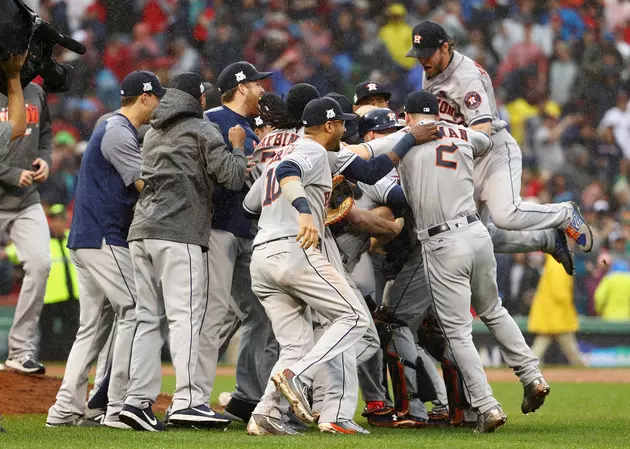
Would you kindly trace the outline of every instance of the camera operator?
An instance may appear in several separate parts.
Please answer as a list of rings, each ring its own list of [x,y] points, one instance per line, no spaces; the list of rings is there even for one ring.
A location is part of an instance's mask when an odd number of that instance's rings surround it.
[[[25,134],[26,128],[26,110],[23,91],[21,86],[20,77],[20,71],[26,58],[27,53],[20,55],[10,55],[6,61],[0,62],[0,67],[4,73],[7,79],[8,97],[8,103],[7,108],[3,108],[0,118],[0,157],[3,157],[9,150],[9,143]]]
[[[18,251],[25,270],[25,275],[20,293],[12,327],[9,334],[9,354],[5,363],[7,367],[29,374],[41,374],[45,372],[45,367],[36,361],[37,328],[42,308],[51,261],[49,250],[50,244],[50,235],[46,216],[41,205],[37,186],[47,180],[51,163],[52,145],[51,122],[43,88],[32,83],[24,88],[21,107],[26,109],[26,129],[23,136],[11,141],[5,154],[0,154],[0,233],[7,231]],[[7,105],[12,118],[17,102],[9,90],[9,97],[0,94],[0,118],[4,120]],[[10,68],[7,76],[13,75],[19,62],[14,55],[3,66]],[[20,82],[12,76],[9,85],[13,92],[18,89]],[[12,123],[12,134],[21,127]]]

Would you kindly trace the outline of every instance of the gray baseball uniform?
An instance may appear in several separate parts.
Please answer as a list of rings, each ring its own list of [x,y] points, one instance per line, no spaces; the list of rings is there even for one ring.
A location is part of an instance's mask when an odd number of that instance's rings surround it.
[[[493,242],[494,252],[501,253],[520,253],[538,251],[553,252],[556,240],[556,234],[554,229],[550,229],[534,231],[511,231],[498,228],[487,221],[483,221],[487,226]],[[364,144],[373,156],[389,152],[394,145],[408,132],[408,128],[404,128],[399,131],[369,142]],[[489,209],[478,204],[480,214],[483,220],[488,217],[487,210]],[[480,181],[477,175],[477,167],[478,159],[475,162],[475,171],[476,189],[480,186]],[[497,189],[505,191],[510,190],[504,186]],[[566,207],[559,205],[550,205],[550,207]],[[488,160],[489,154],[480,159]],[[519,187],[520,185],[520,162],[519,164]],[[496,151],[497,147],[495,146],[490,153]],[[504,168],[508,166],[507,161]],[[493,135],[493,142],[496,140]]]
[[[494,145],[493,151],[475,160],[475,197],[480,206],[480,213],[485,223],[490,218],[498,228],[513,230],[537,230],[555,228],[565,228],[570,224],[573,209],[569,203],[547,204],[524,203],[520,196],[522,165],[522,153],[516,142],[505,128],[507,124],[500,120],[497,108],[491,79],[482,67],[469,58],[455,51],[448,67],[440,74],[429,79],[423,79],[423,88],[437,96],[439,101],[440,119],[469,127],[487,121],[492,121],[492,138]]]
[[[326,151],[322,146],[307,138],[303,138],[277,153],[275,160],[267,166],[263,175],[252,188],[245,199],[244,207],[253,213],[262,209],[259,221],[259,231],[255,239],[251,266],[252,288],[264,306],[281,349],[279,358],[272,372],[276,372],[288,367],[307,384],[312,384],[323,364],[348,351],[352,351],[369,326],[368,315],[342,274],[315,248],[301,249],[295,238],[299,231],[297,212],[282,194],[275,178],[275,169],[281,160],[290,160],[301,168],[303,184],[320,237],[325,231],[326,202],[332,187],[331,173]],[[254,413],[280,418],[286,407],[286,402],[270,380],[264,395]],[[332,323],[315,345],[309,307]]]
[[[129,375],[129,366],[136,322],[135,317],[136,293],[130,253],[128,248],[124,246],[129,224],[122,224],[124,215],[131,215],[137,192],[124,200],[120,198],[120,192],[135,191],[134,182],[139,179],[142,156],[138,143],[135,129],[126,117],[117,113],[96,129],[90,140],[79,175],[78,188],[80,192],[76,201],[69,245],[72,259],[76,267],[79,281],[81,313],[79,331],[69,355],[64,378],[55,403],[49,410],[47,422],[53,424],[70,422],[84,414],[89,370],[108,341],[116,319],[116,330],[108,395],[106,422],[117,420],[122,407]],[[103,220],[87,221],[85,217],[94,206],[102,210],[100,201],[108,201],[111,207],[103,212],[109,219],[118,223],[115,231],[107,226]],[[108,176],[114,177],[121,187],[119,191],[107,190],[100,182]],[[111,201],[112,194],[119,202]]]
[[[50,234],[46,217],[41,205],[37,181],[27,187],[19,187],[19,180],[23,170],[33,170],[32,164],[36,158],[42,158],[51,167],[52,141],[51,123],[44,92],[38,85],[30,84],[24,88],[27,116],[27,127],[24,135],[2,147],[5,151],[0,160],[0,233],[7,231],[21,256],[21,261],[24,265],[25,274],[8,340],[9,351],[8,359],[17,362],[36,357],[37,328],[43,304],[47,280],[51,265],[50,252]],[[0,122],[6,122],[8,118],[8,98],[0,93]]]
[[[3,157],[9,150],[9,145],[11,141],[12,127],[11,123],[7,121],[8,122],[0,122],[0,157]]]

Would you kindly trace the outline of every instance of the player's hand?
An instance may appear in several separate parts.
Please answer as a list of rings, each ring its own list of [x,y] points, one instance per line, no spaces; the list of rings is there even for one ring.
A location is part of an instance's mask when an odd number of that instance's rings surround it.
[[[7,78],[18,76],[28,54],[28,51],[20,55],[9,54],[8,60],[0,62],[0,66],[4,72]]]
[[[32,185],[34,172],[27,170],[23,170],[20,176],[19,181],[19,187],[27,187],[31,185]]]
[[[405,222],[403,217],[399,217],[394,220],[394,224],[396,232],[396,236],[397,234],[398,236],[404,227]]]
[[[229,129],[228,135],[229,141],[233,148],[238,148],[243,149],[245,142],[245,135],[246,137],[245,131],[239,124]]]
[[[248,174],[251,173],[256,166],[257,164],[257,162],[253,160],[253,156],[249,155],[248,157],[247,155],[247,167],[246,171]]]
[[[311,214],[299,214],[298,221],[300,229],[295,241],[301,241],[300,247],[304,249],[308,249],[312,246],[317,246],[318,242],[318,231],[316,227]]]
[[[40,158],[38,158],[33,161],[32,166],[37,169],[33,173],[33,177],[34,181],[41,183],[47,181],[49,174],[49,167],[46,161]]]
[[[438,137],[438,131],[436,123],[430,123],[428,124],[417,124],[413,126],[409,129],[409,133],[414,136],[416,141],[416,145],[420,145],[426,143],[436,140]]]

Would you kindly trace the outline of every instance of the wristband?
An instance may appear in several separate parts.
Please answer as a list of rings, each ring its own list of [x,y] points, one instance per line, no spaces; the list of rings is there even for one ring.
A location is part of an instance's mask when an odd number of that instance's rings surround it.
[[[312,214],[312,213],[307,200],[305,197],[300,197],[298,198],[297,198],[292,202],[292,206],[301,214]]]
[[[407,133],[393,148],[391,151],[395,154],[401,159],[415,146],[416,146],[416,142],[415,137],[411,134]]]

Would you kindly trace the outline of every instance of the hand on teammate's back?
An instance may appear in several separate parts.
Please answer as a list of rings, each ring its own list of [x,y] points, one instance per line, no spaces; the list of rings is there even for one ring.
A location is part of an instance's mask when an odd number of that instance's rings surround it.
[[[409,129],[409,134],[413,135],[416,141],[416,145],[420,145],[426,143],[436,140],[438,137],[438,131],[436,123],[429,123],[427,124],[417,124],[413,126]]]
[[[299,214],[298,221],[300,229],[295,241],[301,241],[301,248],[307,249],[314,245],[316,247],[318,243],[318,231],[316,227],[311,214]]]
[[[244,129],[239,125],[237,125],[229,129],[228,137],[233,149],[234,148],[244,149],[245,139],[246,134]]]
[[[0,67],[4,72],[7,78],[11,78],[18,75],[23,65],[28,54],[28,51],[20,55],[9,54],[8,60],[0,62]]]

